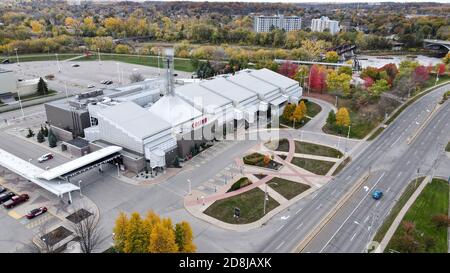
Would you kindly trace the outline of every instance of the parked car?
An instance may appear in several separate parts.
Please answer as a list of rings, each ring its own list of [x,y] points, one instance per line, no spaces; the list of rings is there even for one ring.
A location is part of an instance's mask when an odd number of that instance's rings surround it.
[[[20,194],[22,195],[14,196],[9,200],[7,201],[2,205],[7,209],[9,209],[14,207],[20,204],[25,202],[29,199],[29,195],[27,194]]]
[[[16,195],[12,192],[8,192],[0,194],[0,204],[1,204],[9,200],[14,196]]]
[[[81,65],[77,64],[72,64],[72,67],[79,67]]]
[[[2,193],[6,191],[7,189],[1,186],[0,187],[0,193]]]
[[[104,84],[108,81],[107,80],[103,80],[99,83]]]
[[[104,83],[107,85],[109,85],[113,83],[113,81],[109,80]]]
[[[47,212],[47,208],[45,207],[40,207],[35,209],[34,209],[29,212],[26,216],[27,219],[31,219],[36,217],[46,212]]]
[[[372,197],[376,200],[378,200],[383,196],[383,192],[380,190],[375,190],[374,192],[373,190]]]
[[[54,157],[52,153],[49,153],[45,154],[38,158],[38,162],[41,163],[51,159]]]
[[[94,85],[88,85],[87,88],[94,88],[96,86]]]
[[[2,64],[9,64],[10,62],[10,60],[8,59],[4,59],[2,62]]]

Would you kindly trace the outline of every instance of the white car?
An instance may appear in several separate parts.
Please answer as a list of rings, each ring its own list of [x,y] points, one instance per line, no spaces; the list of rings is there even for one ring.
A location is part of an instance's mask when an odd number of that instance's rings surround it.
[[[45,154],[38,158],[38,162],[41,163],[51,159],[54,157],[52,153],[49,153]]]
[[[87,88],[94,88],[96,86],[94,85],[88,85]]]

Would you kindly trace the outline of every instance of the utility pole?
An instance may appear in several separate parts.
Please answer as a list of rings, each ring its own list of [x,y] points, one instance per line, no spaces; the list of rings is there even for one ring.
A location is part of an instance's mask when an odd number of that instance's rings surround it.
[[[20,91],[18,87],[18,82],[16,81],[17,94],[18,94],[19,103],[22,115],[22,119],[24,119],[25,118],[23,109],[22,102],[20,96]]]
[[[266,213],[266,205],[268,197],[267,194],[267,184],[265,184],[265,188],[264,199],[264,204],[263,215],[267,214]]]

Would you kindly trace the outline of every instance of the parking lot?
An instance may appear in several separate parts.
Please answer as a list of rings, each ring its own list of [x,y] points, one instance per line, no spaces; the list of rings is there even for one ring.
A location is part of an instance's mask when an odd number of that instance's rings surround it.
[[[18,64],[0,64],[0,68],[15,71],[18,78],[27,79],[42,77],[49,75],[54,75],[54,80],[48,80],[49,88],[59,92],[65,92],[66,86],[69,95],[89,90],[88,86],[93,85],[97,88],[107,87],[101,81],[108,80],[114,81],[109,87],[114,87],[130,83],[130,75],[134,73],[139,73],[145,78],[153,78],[157,77],[162,73],[162,69],[154,67],[145,66],[112,61],[74,61],[60,61],[58,66],[57,61],[46,61],[26,62]],[[191,78],[191,73],[180,71],[174,71],[178,76],[175,78]],[[79,67],[73,67],[73,65],[78,63]]]

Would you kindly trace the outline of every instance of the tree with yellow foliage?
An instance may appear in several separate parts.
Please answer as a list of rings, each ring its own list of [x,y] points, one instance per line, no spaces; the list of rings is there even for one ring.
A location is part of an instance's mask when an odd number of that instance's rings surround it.
[[[30,23],[31,28],[33,33],[37,34],[41,34],[44,28],[44,26],[38,21],[34,20],[33,19]]]
[[[114,238],[114,249],[118,252],[124,252],[125,242],[127,237],[126,234],[127,226],[129,222],[129,220],[126,214],[122,212],[120,212],[120,213],[116,220],[114,230],[113,228]]]
[[[148,252],[153,253],[175,253],[179,250],[175,240],[175,233],[172,227],[168,226],[168,222],[164,222],[157,223],[152,230],[150,237],[150,241],[148,249]]]
[[[296,108],[296,105],[294,104],[288,103],[285,107],[283,111],[282,117],[286,120],[292,121],[292,116]]]
[[[350,118],[349,113],[346,107],[340,107],[336,115],[336,124],[342,127],[346,127],[350,125]]]
[[[124,246],[124,253],[146,253],[148,245],[148,239],[145,235],[147,234],[144,229],[143,222],[138,212],[133,212],[126,228],[126,238]]]
[[[179,252],[186,253],[193,253],[196,251],[196,247],[193,243],[193,233],[189,223],[183,221],[181,222],[176,224],[175,229],[175,239],[178,246]]]

